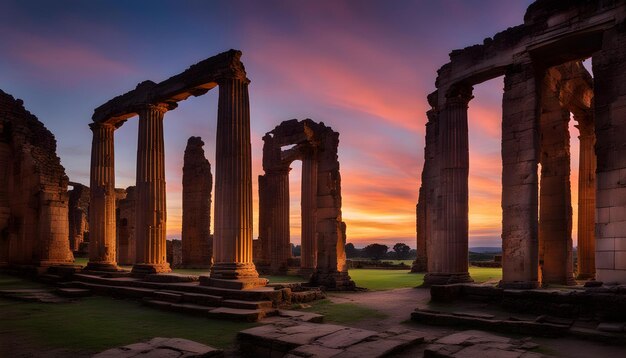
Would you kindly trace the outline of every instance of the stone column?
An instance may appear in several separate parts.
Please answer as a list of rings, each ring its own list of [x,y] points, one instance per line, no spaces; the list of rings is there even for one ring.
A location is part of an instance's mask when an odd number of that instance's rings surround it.
[[[511,66],[507,71],[504,82],[502,134],[502,210],[503,214],[502,229],[502,256],[503,276],[500,286],[508,288],[538,288],[538,174],[539,142],[537,112],[538,100],[534,68],[529,64]]]
[[[301,263],[300,274],[304,277],[309,277],[313,272],[316,266],[317,257],[316,236],[317,190],[317,171],[318,163],[316,158],[312,155],[303,158],[302,163],[301,200]]]
[[[216,188],[215,203],[214,264],[211,271],[211,280],[202,282],[206,284],[234,288],[254,287],[266,284],[267,280],[258,278],[258,274],[252,259],[252,198],[250,120],[248,89],[249,80],[237,78],[225,78],[219,81],[219,96],[216,153]]]
[[[436,187],[436,175],[438,175],[438,170],[436,157],[437,145],[437,122],[436,99],[437,91],[429,96],[429,101],[433,108],[427,112],[428,121],[426,125],[426,134],[424,154],[425,160],[421,178],[422,180],[416,207],[416,247],[417,255],[415,260],[412,265],[411,272],[415,273],[428,271],[428,255],[429,242],[432,241],[433,226],[435,219],[435,212],[434,208],[436,196],[433,194]]]
[[[542,80],[540,119],[541,172],[540,191],[539,234],[539,259],[541,266],[541,281],[546,283],[563,284],[575,284],[573,276],[572,241],[572,209],[571,204],[569,126],[570,115],[569,111],[562,108],[559,98],[560,77],[558,73],[548,70]]]
[[[596,144],[595,148],[597,161],[596,196],[596,241],[595,245],[596,255],[595,259],[596,279],[600,281],[626,284],[626,209],[626,148],[624,144],[626,129],[626,72],[624,68],[626,61],[626,29],[623,21],[603,34],[602,49],[594,54],[592,62],[594,78],[594,113]]]
[[[133,273],[146,274],[170,272],[171,268],[166,258],[166,190],[164,161],[165,159],[163,133],[163,120],[164,114],[167,110],[166,106],[162,104],[154,105],[148,104],[139,109],[139,121],[137,155],[136,194],[136,262],[132,269]]]
[[[182,230],[182,266],[192,268],[210,268],[212,257],[212,243],[210,237],[211,203],[212,183],[211,165],[205,157],[203,147],[204,143],[200,137],[189,137],[184,156],[183,179],[183,207]]]
[[[441,160],[440,165],[440,206],[437,213],[438,218],[437,239],[431,242],[434,255],[429,258],[429,270],[424,280],[425,285],[465,282],[472,282],[468,270],[468,181],[469,159],[467,111],[469,102],[472,97],[472,87],[458,85],[450,88],[446,94],[446,102],[440,113],[439,121],[439,152]]]
[[[579,166],[578,225],[578,279],[591,279],[595,278],[595,216],[596,194],[596,157],[594,148],[595,144],[595,135],[592,118],[576,118],[579,124],[578,127],[580,134],[579,138],[580,144]]]
[[[114,271],[118,269],[116,262],[116,221],[115,202],[114,139],[115,125],[107,123],[91,123],[90,127],[93,133],[90,176],[90,195],[89,218],[90,231],[89,236],[89,261],[85,269],[99,271]]]
[[[267,189],[269,194],[270,204],[270,214],[269,218],[270,222],[268,240],[270,259],[270,268],[272,273],[277,274],[286,274],[288,269],[288,262],[291,257],[290,234],[289,205],[289,174],[290,168],[270,170],[266,175],[267,179]]]

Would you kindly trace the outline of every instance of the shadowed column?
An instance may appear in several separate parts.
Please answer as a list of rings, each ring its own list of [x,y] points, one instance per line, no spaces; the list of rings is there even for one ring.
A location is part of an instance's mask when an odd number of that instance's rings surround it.
[[[571,200],[569,126],[570,114],[568,110],[563,108],[559,98],[560,84],[560,74],[552,69],[546,72],[542,82],[540,120],[541,169],[540,188],[539,239],[539,258],[541,265],[541,281],[546,283],[567,284],[575,284],[573,276],[572,245],[572,213]]]
[[[116,257],[116,228],[115,195],[114,146],[114,135],[115,125],[107,123],[91,123],[90,127],[93,133],[90,178],[90,196],[89,219],[90,228],[89,259],[86,269],[101,271],[117,270]]]
[[[267,188],[269,195],[270,214],[269,218],[270,222],[268,239],[270,258],[270,264],[271,272],[275,274],[286,274],[288,269],[288,262],[291,257],[290,235],[289,212],[289,174],[290,168],[284,168],[270,171],[266,174],[267,180]]]
[[[596,173],[595,136],[593,122],[591,118],[576,118],[579,124],[578,126],[580,134],[579,174],[578,219],[578,279],[590,279],[595,277],[595,225]]]
[[[139,120],[137,158],[136,191],[136,263],[131,270],[135,273],[152,273],[171,272],[170,267],[166,260],[166,201],[164,157],[163,122],[164,113],[168,110],[165,105],[156,105],[148,104],[139,109]]]
[[[267,280],[258,278],[258,274],[252,259],[252,193],[251,170],[250,119],[248,91],[248,80],[244,78],[225,78],[219,81],[219,101],[216,146],[216,175],[214,254],[215,263],[211,271],[211,278],[205,284],[233,288],[246,288],[265,285]]]
[[[537,112],[538,99],[534,68],[529,64],[509,67],[504,80],[502,135],[502,211],[503,215],[502,226],[502,258],[503,276],[500,283],[501,287],[520,288],[536,288],[538,284],[538,174],[539,142]]]
[[[463,282],[472,282],[468,270],[468,181],[469,159],[467,111],[469,101],[472,97],[472,86],[457,85],[450,88],[446,94],[446,102],[440,113],[439,121],[439,131],[440,177],[441,188],[440,195],[440,204],[437,215],[438,219],[437,240],[431,240],[433,257],[429,258],[429,271],[426,275],[424,281],[425,285]]]
[[[302,161],[301,205],[301,262],[300,275],[309,277],[312,274],[316,266],[317,255],[316,238],[317,187],[317,178],[318,166],[317,159],[307,155]]]

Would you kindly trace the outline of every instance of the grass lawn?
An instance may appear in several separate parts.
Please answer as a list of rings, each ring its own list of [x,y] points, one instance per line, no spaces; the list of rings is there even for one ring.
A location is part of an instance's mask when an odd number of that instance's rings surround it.
[[[69,303],[44,304],[0,299],[0,332],[27,338],[45,347],[75,350],[99,351],[156,337],[176,337],[189,339],[220,348],[225,348],[233,345],[237,331],[251,327],[257,324],[235,322],[224,320],[215,320],[170,312],[161,311],[146,307],[135,301],[119,300],[108,297],[93,296]],[[34,288],[39,285],[22,279],[0,274],[0,289],[25,288]]]
[[[400,288],[416,287],[423,284],[424,273],[408,273],[407,271],[399,270],[367,269],[350,269],[349,273],[351,277],[359,287],[363,287],[372,290],[386,290]],[[469,267],[470,276],[478,283],[489,281],[497,281],[501,279],[502,272],[501,268],[493,268]]]
[[[310,307],[301,310],[305,311],[312,312],[324,315],[324,322],[329,323],[348,324],[360,321],[364,319],[382,319],[387,317],[387,315],[376,310],[352,303],[340,303],[334,304],[328,299],[321,300],[312,302]]]

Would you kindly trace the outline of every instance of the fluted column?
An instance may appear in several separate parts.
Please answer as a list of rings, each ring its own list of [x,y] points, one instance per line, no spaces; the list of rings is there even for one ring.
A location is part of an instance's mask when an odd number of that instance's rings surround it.
[[[301,275],[306,276],[312,274],[316,266],[317,256],[316,223],[317,201],[317,171],[318,163],[316,158],[312,157],[305,157],[302,161],[301,201]]]
[[[268,189],[270,197],[270,227],[268,241],[270,248],[270,267],[273,274],[285,274],[288,269],[288,261],[291,256],[290,236],[289,203],[289,174],[290,168],[280,169],[267,172]]]
[[[445,283],[467,282],[471,281],[468,270],[468,182],[469,160],[467,111],[469,101],[472,97],[472,87],[466,86],[454,86],[446,93],[446,102],[440,114],[439,150],[441,159],[440,176],[441,190],[440,194],[441,202],[438,211],[438,229],[437,239],[432,242],[434,255],[429,260],[429,271],[424,280],[425,285]]]
[[[251,163],[250,120],[248,90],[248,79],[224,78],[219,81],[218,117],[216,143],[216,175],[214,257],[215,263],[211,271],[211,284],[218,285],[223,283],[214,280],[236,280],[249,279],[241,288],[262,285],[266,281],[258,279],[258,274],[252,259],[252,192]]]
[[[136,191],[136,263],[133,267],[133,273],[158,273],[171,271],[170,267],[166,260],[166,195],[165,170],[164,163],[165,159],[163,133],[163,117],[168,108],[164,105],[157,105],[147,104],[138,111],[139,117],[137,156]]]
[[[89,262],[86,268],[90,270],[104,271],[117,270],[116,259],[115,185],[114,156],[114,135],[115,125],[107,123],[91,123],[90,127],[93,133],[90,176],[90,206],[89,215],[90,229]]]
[[[578,279],[590,279],[595,277],[595,225],[596,179],[596,155],[594,150],[595,142],[595,136],[593,122],[589,118],[581,119],[576,118],[579,123],[578,127],[580,132],[579,180],[578,213]]]

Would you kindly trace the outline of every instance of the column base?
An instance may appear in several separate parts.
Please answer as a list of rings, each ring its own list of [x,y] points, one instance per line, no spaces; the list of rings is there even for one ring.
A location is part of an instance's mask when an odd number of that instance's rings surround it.
[[[326,290],[331,291],[353,291],[356,289],[356,285],[347,272],[341,272],[337,271],[333,272],[325,272],[318,270],[310,277],[309,284],[313,286],[323,286]]]
[[[313,274],[314,274],[315,270],[314,268],[300,268],[297,274],[305,279],[309,280]]]
[[[116,272],[123,271],[116,263],[104,262],[97,262],[89,261],[83,270],[84,271],[91,271],[112,272]]]
[[[505,281],[501,280],[498,284],[498,287],[504,289],[513,289],[520,290],[531,289],[535,289],[539,287],[540,283],[537,281]]]
[[[414,273],[420,273],[427,272],[427,262],[424,260],[416,259],[412,264],[411,271],[409,272]]]
[[[577,280],[594,280],[595,278],[595,273],[578,273],[578,275],[576,277]]]
[[[432,285],[441,285],[461,283],[470,283],[475,281],[470,277],[468,272],[463,273],[427,273],[424,278],[423,286],[428,287]]]
[[[260,278],[253,263],[216,263],[211,269],[210,276],[201,276],[199,285],[242,290],[267,286],[268,280],[264,278]]]
[[[132,274],[141,275],[155,274],[162,273],[167,273],[172,271],[169,263],[165,262],[165,263],[156,264],[142,263],[138,263],[134,265],[131,271]]]

